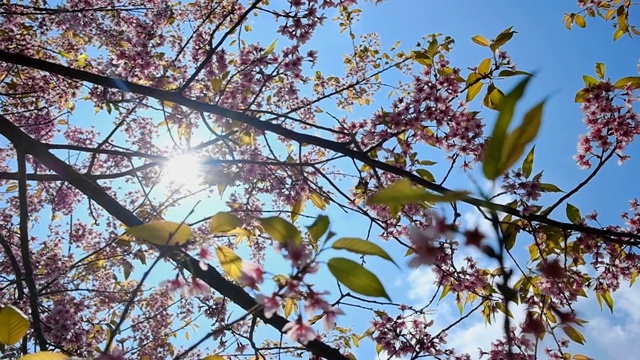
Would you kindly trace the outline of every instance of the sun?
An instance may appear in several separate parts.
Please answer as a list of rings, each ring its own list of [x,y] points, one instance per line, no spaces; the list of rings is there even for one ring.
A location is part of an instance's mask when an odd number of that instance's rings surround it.
[[[168,185],[178,186],[190,190],[196,190],[201,184],[203,179],[202,174],[202,167],[200,159],[195,154],[189,153],[184,153],[172,157],[163,164],[163,169],[162,182]]]

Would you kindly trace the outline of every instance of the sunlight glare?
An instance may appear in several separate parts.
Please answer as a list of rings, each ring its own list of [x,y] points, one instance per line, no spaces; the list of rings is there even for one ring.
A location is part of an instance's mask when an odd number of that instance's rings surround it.
[[[185,153],[171,158],[163,167],[163,177],[162,181],[167,184],[172,184],[175,186],[179,186],[194,190],[202,183],[202,168],[200,164],[200,161],[196,155],[189,153]]]

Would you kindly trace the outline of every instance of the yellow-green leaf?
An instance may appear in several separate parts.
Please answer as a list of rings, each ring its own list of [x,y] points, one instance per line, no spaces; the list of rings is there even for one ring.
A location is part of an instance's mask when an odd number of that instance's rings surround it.
[[[225,357],[220,355],[209,355],[211,356],[207,356],[201,360],[225,360]]]
[[[582,103],[587,99],[589,95],[588,92],[583,89],[580,89],[576,94],[574,100],[577,103]]]
[[[225,212],[219,212],[214,215],[210,220],[210,232],[214,234],[219,233],[226,233],[237,228],[240,222],[239,218],[235,215],[231,213]]]
[[[354,292],[367,296],[378,297],[383,297],[390,300],[390,298],[377,276],[359,264],[351,260],[344,258],[333,258],[328,261],[328,267],[330,271],[338,281]]]
[[[489,41],[483,36],[478,34],[478,35],[472,37],[471,40],[475,43],[482,46],[486,46],[485,47],[490,45]]]
[[[417,169],[416,172],[419,176],[426,180],[430,182],[434,182],[436,181],[435,178],[431,172],[425,169]]]
[[[580,354],[576,354],[571,358],[574,360],[593,360],[593,358],[591,358],[585,355]]]
[[[580,211],[578,208],[571,204],[567,203],[566,208],[566,215],[569,220],[573,223],[575,224],[579,223],[582,218]]]
[[[300,214],[301,214],[304,207],[305,199],[301,199],[297,201],[291,206],[291,213],[290,217],[292,222],[295,222],[298,218]]]
[[[492,84],[490,84],[488,88],[485,96],[483,101],[483,105],[491,109],[495,110],[499,109],[500,102],[504,96],[503,92]]]
[[[480,92],[484,84],[480,81],[479,81],[467,88],[466,102],[469,102],[473,100]]]
[[[629,86],[633,89],[637,89],[640,88],[640,77],[633,76],[631,77],[625,77],[618,80],[614,83],[614,87],[620,89],[627,88],[625,87]]]
[[[295,226],[289,222],[281,218],[277,217],[270,217],[268,218],[263,218],[259,219],[261,225],[271,238],[281,243],[281,244],[285,244],[291,241],[298,244],[302,242],[302,237],[299,230]]]
[[[215,251],[217,256],[223,269],[232,279],[237,280],[239,279],[242,273],[241,271],[242,267],[242,259],[234,252],[229,247],[225,246],[216,246]]]
[[[17,308],[12,305],[5,305],[0,311],[0,343],[11,346],[21,340],[26,334],[29,328],[29,320],[25,314]]]
[[[524,151],[527,144],[531,142],[536,136],[540,128],[543,110],[545,101],[542,101],[527,112],[524,117],[522,124],[506,137],[501,160],[498,169],[499,174],[503,174],[520,158]]]
[[[579,332],[578,330],[571,326],[565,326],[562,328],[566,335],[572,340],[578,343],[583,344],[585,343],[585,339],[584,335]]]
[[[379,246],[369,241],[357,238],[341,238],[332,243],[332,248],[337,249],[342,249],[356,253],[366,255],[373,255],[378,256],[391,262],[395,264],[393,260],[387,252]]]
[[[577,14],[574,19],[575,24],[582,28],[585,28],[586,26],[586,22],[585,18],[581,15]]]
[[[583,80],[586,86],[589,87],[594,86],[599,84],[599,81],[596,79],[588,75],[583,75]]]
[[[43,352],[39,352],[22,356],[17,360],[66,360],[70,358],[66,355],[61,353],[46,351],[41,351]]]
[[[502,175],[500,172],[500,168],[504,145],[507,131],[512,119],[516,104],[522,96],[531,77],[527,76],[508,94],[503,98],[500,104],[498,118],[494,127],[491,137],[488,142],[484,153],[483,164],[483,173],[488,179],[493,180]]]
[[[269,56],[274,50],[277,42],[277,40],[274,40],[265,50],[262,56],[265,57]]]
[[[420,187],[414,186],[410,180],[406,179],[402,179],[389,186],[388,186],[369,197],[369,203],[374,204],[385,205],[389,206],[394,205],[402,205],[426,202],[434,203],[439,202],[447,202],[459,200],[466,197],[468,193],[462,192],[452,192],[442,195],[429,192]]]
[[[613,40],[615,41],[617,40],[625,34],[622,30],[618,29],[616,29],[614,33]]]
[[[319,215],[316,219],[313,224],[308,227],[307,228],[312,241],[317,243],[320,239],[326,232],[329,228],[330,222],[328,217],[324,215]]]
[[[491,58],[484,58],[486,59],[482,60],[478,67],[477,72],[481,75],[483,76],[488,74],[490,72],[491,68],[492,61]]]
[[[312,193],[314,194],[309,195],[309,199],[310,199],[314,206],[321,210],[325,210],[327,205],[324,199],[321,195],[317,193]]]
[[[284,303],[283,305],[284,313],[285,318],[288,318],[292,313],[297,311],[298,307],[298,304],[296,300],[292,298],[287,298]]]
[[[604,293],[603,292],[602,297],[605,303],[609,308],[612,314],[613,312],[613,306],[614,302],[612,296],[611,297],[611,292],[608,291]]]
[[[595,66],[595,71],[597,75],[600,79],[604,79],[605,73],[605,67],[604,63],[597,62]]]
[[[190,227],[186,224],[162,220],[154,221],[138,226],[127,228],[126,233],[130,234],[147,241],[153,244],[161,246],[166,245],[176,246],[184,244],[191,238],[192,234]]]
[[[528,154],[523,161],[522,165],[522,169],[523,175],[527,178],[529,177],[532,171],[533,167],[534,156],[535,146],[533,146]]]

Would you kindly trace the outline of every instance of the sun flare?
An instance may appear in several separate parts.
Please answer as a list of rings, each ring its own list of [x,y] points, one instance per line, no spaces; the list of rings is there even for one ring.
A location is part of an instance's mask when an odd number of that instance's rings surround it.
[[[202,180],[202,168],[200,160],[195,154],[185,153],[170,158],[163,166],[163,177],[162,182],[168,185],[171,184],[175,186],[179,186],[191,190],[196,190],[201,184]]]

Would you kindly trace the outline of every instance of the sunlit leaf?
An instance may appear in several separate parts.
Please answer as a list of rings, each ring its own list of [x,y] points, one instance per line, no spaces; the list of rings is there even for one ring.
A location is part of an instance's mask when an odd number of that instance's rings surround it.
[[[379,246],[369,241],[357,238],[341,238],[332,243],[332,248],[337,249],[342,249],[350,251],[356,253],[366,255],[373,255],[378,256],[391,262],[395,264],[393,260],[387,252]]]
[[[130,234],[159,246],[168,245],[175,246],[184,244],[191,238],[192,234],[190,227],[186,224],[173,222],[164,220],[157,220],[138,226],[127,228],[126,233]]]
[[[274,51],[277,41],[278,40],[275,40],[267,47],[262,55],[263,57],[267,57],[268,56]]]
[[[520,158],[524,151],[527,144],[531,142],[536,136],[540,128],[545,101],[542,101],[529,110],[525,115],[522,124],[506,137],[501,160],[497,171],[501,174],[505,172]]]
[[[406,179],[402,179],[388,186],[369,197],[369,202],[372,204],[387,205],[402,205],[426,202],[434,203],[441,202],[447,202],[459,200],[466,197],[468,193],[462,192],[452,192],[442,195],[429,192],[418,186],[414,186],[410,180]]]
[[[582,28],[585,28],[586,26],[586,22],[585,18],[581,15],[577,14],[574,19],[575,24]]]
[[[502,100],[499,109],[499,114],[491,136],[485,149],[483,161],[483,172],[488,179],[493,180],[501,175],[500,170],[501,160],[503,152],[503,148],[508,129],[512,119],[516,104],[522,96],[527,85],[531,77],[526,77],[508,94]]]
[[[567,203],[566,208],[566,215],[569,220],[573,223],[576,224],[580,222],[582,218],[580,211],[578,208],[571,204]]]
[[[217,246],[215,249],[216,254],[223,269],[232,279],[237,280],[239,279],[242,273],[241,271],[242,267],[242,259],[234,252],[229,247],[225,246]]]
[[[225,357],[220,355],[211,355],[203,358],[202,360],[225,360]]]
[[[285,318],[288,318],[292,313],[297,311],[298,307],[298,305],[297,301],[293,298],[287,298],[284,303],[283,305],[284,313]]]
[[[572,340],[580,344],[584,344],[585,342],[585,338],[583,334],[578,331],[578,330],[571,326],[564,326],[562,328],[566,335]]]
[[[636,89],[640,88],[640,77],[634,76],[630,77],[625,77],[618,80],[614,83],[614,87],[620,89],[626,88],[628,86],[632,88],[632,89]]]
[[[309,197],[314,206],[321,210],[325,210],[327,205],[327,204],[324,199],[320,194],[316,193],[312,193]]]
[[[609,308],[612,314],[613,312],[613,306],[614,302],[612,297],[611,292],[608,291],[604,293],[603,292],[602,297],[605,303]]]
[[[482,88],[485,85],[480,80],[472,85],[467,89],[466,99],[466,103],[471,101],[481,92]]]
[[[426,180],[430,182],[435,182],[436,180],[432,173],[429,171],[425,169],[417,169],[416,172],[419,176]]]
[[[0,311],[0,344],[13,345],[21,340],[26,334],[29,328],[30,323],[26,315],[13,305],[5,305]]]
[[[576,93],[574,100],[577,103],[581,103],[585,101],[589,97],[589,93],[586,90],[582,89]]]
[[[485,47],[490,45],[489,41],[483,36],[478,34],[472,37],[471,40],[475,43],[482,46],[486,46]]]
[[[316,219],[313,224],[307,227],[309,235],[316,244],[326,232],[329,228],[330,222],[328,217],[324,215],[319,215]]]
[[[219,233],[226,233],[237,228],[240,222],[239,218],[235,215],[231,213],[225,212],[219,212],[213,216],[210,220],[210,232],[214,234]]]
[[[564,192],[564,191],[560,189],[560,188],[553,184],[545,183],[540,183],[539,186],[541,191],[544,192]]]
[[[588,75],[583,75],[583,80],[586,86],[589,87],[594,86],[599,84],[599,81],[596,79]]]
[[[585,355],[579,354],[574,354],[572,358],[572,360],[593,360],[593,358],[591,358]]]
[[[66,355],[61,353],[46,351],[42,351],[36,353],[25,355],[19,358],[18,360],[66,360],[70,357]]]
[[[292,222],[295,222],[301,214],[304,207],[305,199],[301,199],[297,201],[291,206],[291,213],[290,217]]]
[[[488,74],[489,73],[491,69],[492,59],[490,58],[486,58],[482,60],[478,67],[477,72],[481,75],[483,76]]]
[[[351,290],[359,294],[375,297],[383,297],[390,300],[390,298],[384,288],[378,277],[361,265],[351,260],[344,258],[333,258],[328,261],[328,268],[337,280]]]
[[[281,243],[281,244],[285,244],[291,241],[298,243],[302,243],[302,237],[299,230],[295,226],[289,222],[281,218],[277,217],[271,217],[267,218],[263,218],[259,219],[260,224],[269,235],[273,239]]]
[[[522,171],[525,178],[529,178],[531,174],[533,167],[534,156],[535,146],[533,146],[523,161],[522,166]]]
[[[605,73],[605,67],[604,63],[597,62],[595,66],[595,71],[597,75],[600,79],[604,79]]]

